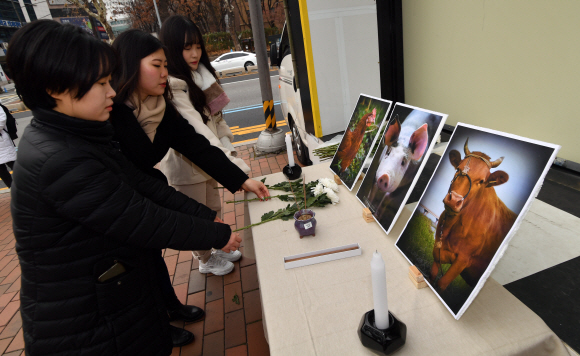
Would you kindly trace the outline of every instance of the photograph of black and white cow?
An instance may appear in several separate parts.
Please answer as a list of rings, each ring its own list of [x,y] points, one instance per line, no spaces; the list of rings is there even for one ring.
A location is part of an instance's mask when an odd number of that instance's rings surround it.
[[[361,203],[370,209],[375,219],[388,235],[415,184],[417,178],[423,169],[428,153],[433,146],[445,122],[447,115],[397,103],[393,110],[388,124],[381,134],[375,155],[362,183],[357,193],[357,197]]]

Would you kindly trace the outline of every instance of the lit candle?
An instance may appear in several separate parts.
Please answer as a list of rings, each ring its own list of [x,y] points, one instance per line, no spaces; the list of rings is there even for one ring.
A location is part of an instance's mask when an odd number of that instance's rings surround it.
[[[389,327],[388,304],[387,298],[386,275],[384,262],[380,253],[377,250],[373,255],[371,262],[371,268],[373,292],[374,306],[375,326],[379,329],[386,329]]]
[[[288,157],[289,167],[293,167],[295,165],[294,161],[292,143],[292,139],[290,135],[291,134],[286,134],[285,139],[287,149],[287,153]]]

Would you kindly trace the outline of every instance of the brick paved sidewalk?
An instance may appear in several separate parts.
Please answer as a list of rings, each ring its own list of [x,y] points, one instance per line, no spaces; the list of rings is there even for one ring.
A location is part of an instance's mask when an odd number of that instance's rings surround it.
[[[164,251],[164,258],[168,267],[176,293],[182,302],[204,308],[206,312],[205,320],[194,323],[172,322],[174,326],[183,327],[195,334],[195,341],[190,345],[173,349],[172,356],[219,355],[251,355],[262,356],[269,355],[268,345],[264,337],[260,296],[255,259],[247,256],[254,256],[253,251],[247,251],[242,241],[242,259],[235,263],[235,271],[225,276],[218,276],[202,274],[198,272],[198,262],[192,256],[190,251],[177,251],[169,249]],[[14,247],[15,243],[10,212],[10,194],[0,194],[0,355],[13,356],[24,355],[24,346],[19,309],[20,305],[20,267]],[[286,153],[256,157],[252,146],[236,147],[240,155],[252,169],[251,178],[278,172],[288,163]],[[231,225],[233,229],[244,226],[244,203],[223,204],[224,221]],[[242,199],[243,193],[232,194],[228,191],[222,192],[222,200]]]

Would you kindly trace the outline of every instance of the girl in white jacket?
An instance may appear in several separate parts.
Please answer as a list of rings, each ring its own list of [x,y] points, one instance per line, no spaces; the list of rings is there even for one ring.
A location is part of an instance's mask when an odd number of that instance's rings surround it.
[[[233,136],[229,127],[223,118],[222,109],[229,103],[229,99],[219,84],[215,70],[211,65],[198,27],[185,16],[170,16],[163,24],[159,38],[166,47],[169,75],[169,82],[173,95],[172,103],[183,117],[188,120],[197,132],[205,136],[211,144],[223,150],[230,160],[247,174],[251,171],[247,164],[240,158],[232,144]],[[160,163],[159,168],[168,177],[169,184],[177,190],[218,212],[217,216],[221,218],[221,203],[216,181],[202,170],[175,150],[171,150]],[[212,273],[216,275],[223,275],[231,272],[234,267],[233,262],[242,257],[239,251],[227,253],[219,250],[209,251],[193,251],[194,256],[199,260],[199,272],[204,273]]]

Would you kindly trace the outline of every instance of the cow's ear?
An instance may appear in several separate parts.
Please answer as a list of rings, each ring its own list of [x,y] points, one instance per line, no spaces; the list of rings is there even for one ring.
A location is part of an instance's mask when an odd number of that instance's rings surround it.
[[[412,134],[409,142],[409,146],[411,154],[411,160],[418,160],[422,157],[425,152],[428,142],[428,133],[427,131],[428,125],[425,123]]]
[[[397,115],[394,120],[395,121],[391,122],[384,136],[384,140],[385,146],[390,146],[395,142],[397,141],[401,130],[401,125],[398,119],[398,115]]]
[[[489,177],[487,181],[487,187],[498,186],[505,183],[509,180],[509,176],[506,172],[499,170],[501,171],[496,171],[492,173]]]
[[[454,168],[457,168],[461,162],[461,155],[458,150],[453,150],[449,153],[449,157],[450,161]]]

